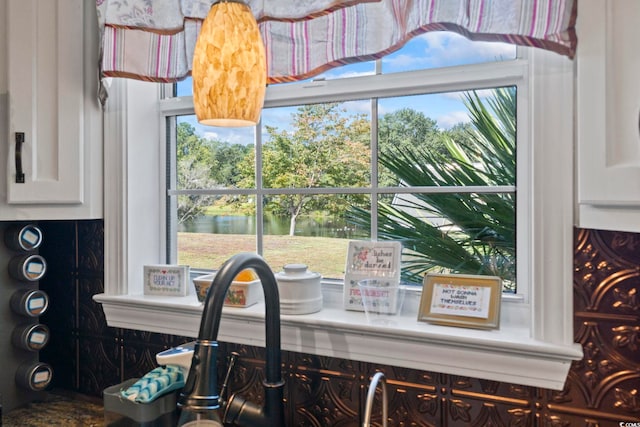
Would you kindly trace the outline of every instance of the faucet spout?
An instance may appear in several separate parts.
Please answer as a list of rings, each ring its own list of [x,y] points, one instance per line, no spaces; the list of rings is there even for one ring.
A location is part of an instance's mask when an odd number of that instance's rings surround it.
[[[365,406],[365,414],[363,423],[363,427],[371,427],[371,414],[376,390],[379,383],[381,384],[382,392],[382,423],[383,427],[387,427],[388,417],[388,400],[386,382],[383,372],[377,372],[373,377],[370,383]]]
[[[244,269],[252,268],[261,280],[265,304],[265,328],[266,360],[264,388],[265,392],[265,404],[261,407],[234,395],[225,406],[224,422],[239,426],[285,426],[284,419],[283,396],[284,383],[281,370],[280,309],[278,288],[274,274],[262,257],[251,253],[241,253],[232,257],[223,264],[215,277],[205,300],[198,337],[194,349],[194,354],[187,381],[180,395],[178,405],[184,412],[194,412],[202,417],[208,412],[217,412],[220,408],[221,404],[217,389],[217,339],[225,296],[235,277]]]

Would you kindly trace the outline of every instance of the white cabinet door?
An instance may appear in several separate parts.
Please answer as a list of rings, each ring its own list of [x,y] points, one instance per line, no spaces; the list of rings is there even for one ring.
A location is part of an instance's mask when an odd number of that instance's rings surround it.
[[[640,0],[581,0],[579,4],[578,23],[577,84],[578,223],[580,227],[632,231],[640,231],[640,53]]]
[[[95,4],[85,0],[3,0],[0,6],[0,132],[3,142],[0,148],[0,162],[5,165],[0,176],[0,220],[45,219],[90,219],[103,217],[102,113],[97,98],[98,72],[98,34]]]

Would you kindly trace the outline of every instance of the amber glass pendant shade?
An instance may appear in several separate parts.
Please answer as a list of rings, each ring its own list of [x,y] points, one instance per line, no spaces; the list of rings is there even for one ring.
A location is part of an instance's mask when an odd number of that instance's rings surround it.
[[[192,67],[193,97],[196,116],[201,124],[211,126],[238,127],[255,125],[259,120],[264,101],[266,86],[266,58],[264,44],[256,20],[249,7],[242,3],[231,1],[222,1],[213,5],[202,25],[201,31],[196,42]]]

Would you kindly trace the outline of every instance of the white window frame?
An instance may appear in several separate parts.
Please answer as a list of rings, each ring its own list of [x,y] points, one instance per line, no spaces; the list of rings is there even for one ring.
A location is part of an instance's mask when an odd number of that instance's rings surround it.
[[[513,62],[514,71],[527,80],[527,94],[518,93],[518,114],[528,115],[522,122],[532,124],[519,129],[531,143],[518,150],[518,169],[529,176],[527,188],[518,187],[518,198],[526,198],[527,212],[518,212],[519,243],[529,241],[529,245],[518,247],[518,281],[520,287],[523,273],[531,285],[522,298],[503,299],[500,329],[487,331],[433,325],[415,320],[417,315],[399,317],[398,326],[385,328],[367,325],[364,313],[342,310],[341,286],[330,283],[323,284],[324,307],[319,313],[301,316],[281,316],[282,348],[287,350],[561,390],[572,361],[582,359],[582,347],[573,341],[573,121],[574,99],[573,86],[574,64],[563,56],[540,50],[531,50],[527,58]],[[195,337],[199,328],[202,307],[193,294],[180,298],[145,296],[142,291],[142,265],[162,263],[166,257],[164,212],[166,207],[164,116],[184,113],[192,108],[190,101],[178,98],[162,100],[159,108],[160,85],[128,80],[113,80],[105,116],[105,292],[94,297],[103,307],[109,326]],[[221,341],[264,346],[263,307],[259,304],[246,309],[224,308],[219,336]],[[502,85],[491,70],[489,63],[432,71],[426,85],[440,84],[440,90],[447,90],[444,82],[456,73],[473,73],[477,84],[486,76],[486,88]],[[279,106],[279,90],[275,87],[267,93],[266,106]],[[409,294],[407,303],[415,314],[420,296],[418,290]],[[322,94],[325,82],[309,83],[305,93]],[[345,91],[375,83],[374,77],[359,86],[350,81],[345,83]],[[398,85],[405,78],[398,76]]]

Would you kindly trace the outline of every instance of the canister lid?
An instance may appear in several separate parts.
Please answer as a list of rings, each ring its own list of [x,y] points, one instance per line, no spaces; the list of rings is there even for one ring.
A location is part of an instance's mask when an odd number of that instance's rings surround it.
[[[8,269],[10,275],[17,280],[24,281],[29,281],[31,282],[40,280],[45,274],[47,265],[45,260],[41,255],[28,253],[16,256],[10,259]]]
[[[48,342],[50,333],[48,327],[42,324],[32,324],[28,323],[17,326],[12,333],[12,343],[18,348],[30,351],[38,351],[45,347]]]
[[[35,363],[26,363],[19,366],[16,370],[15,379],[17,384],[28,390],[35,391],[40,391],[45,389],[51,382],[53,375],[53,369],[49,364],[41,362],[37,362]]]
[[[33,251],[39,247],[42,242],[42,231],[35,224],[29,224],[25,225],[13,225],[6,230],[5,236],[5,243],[8,248],[17,251]]]
[[[308,271],[308,268],[306,264],[298,263],[294,263],[290,264],[286,264],[283,271],[276,274],[276,279],[283,281],[291,281],[312,280],[316,280],[321,277],[319,273],[317,273]]]
[[[47,293],[41,290],[35,289],[21,289],[16,291],[15,291],[10,300],[10,306],[16,313],[32,317],[37,317],[42,315],[48,310],[49,300]]]

